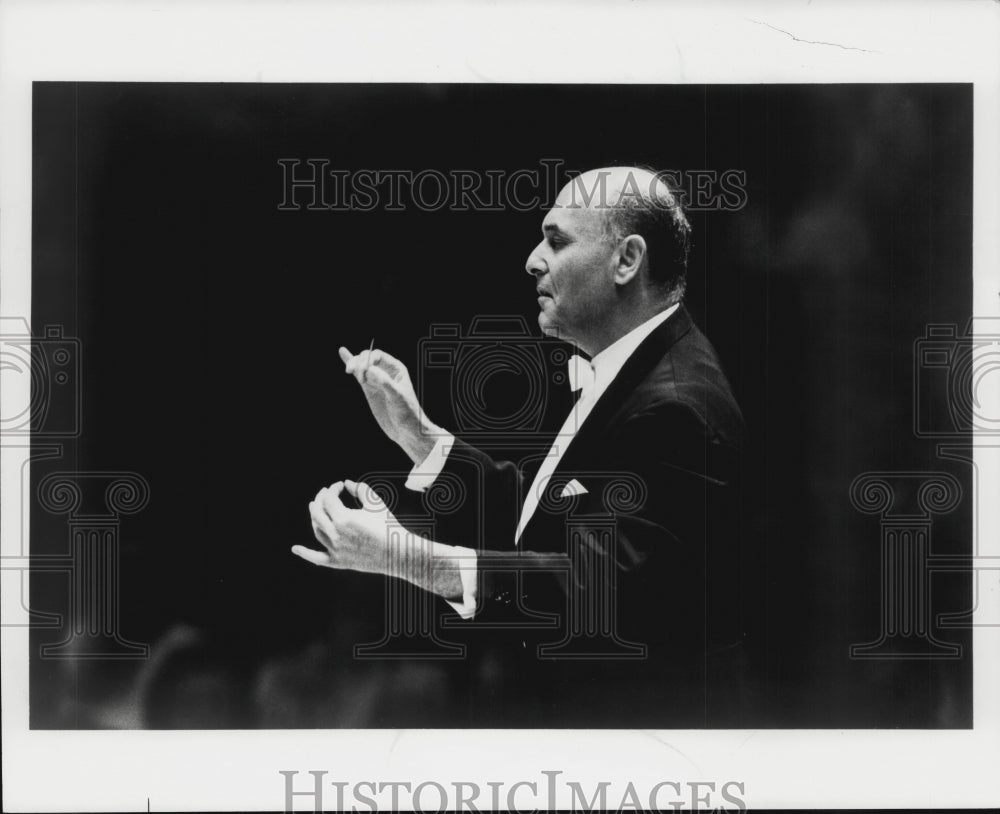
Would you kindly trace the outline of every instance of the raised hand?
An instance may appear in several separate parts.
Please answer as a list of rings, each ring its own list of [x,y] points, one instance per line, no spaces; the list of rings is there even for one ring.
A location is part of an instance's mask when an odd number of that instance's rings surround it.
[[[345,371],[354,376],[361,386],[372,413],[383,432],[403,449],[415,464],[424,460],[431,450],[442,431],[427,418],[418,400],[405,364],[380,349],[366,350],[354,356],[347,348],[341,347],[338,354],[345,365]]]

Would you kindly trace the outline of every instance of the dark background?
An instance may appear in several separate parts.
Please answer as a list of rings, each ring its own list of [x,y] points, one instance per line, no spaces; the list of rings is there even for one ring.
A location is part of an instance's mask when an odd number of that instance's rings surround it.
[[[568,170],[639,161],[663,169],[745,170],[747,203],[740,211],[693,213],[694,241],[687,305],[718,351],[744,412],[754,447],[746,533],[759,541],[763,603],[761,705],[752,725],[782,727],[966,727],[971,725],[971,641],[966,631],[936,631],[940,639],[965,645],[963,659],[863,662],[848,658],[849,647],[879,634],[879,519],[854,510],[847,491],[855,476],[871,470],[952,472],[966,498],[934,525],[933,553],[968,553],[972,544],[969,467],[936,457],[935,442],[913,434],[914,343],[931,323],[965,324],[971,314],[972,93],[969,85],[639,86],[99,84],[37,82],[34,90],[33,329],[59,324],[83,346],[82,433],[61,459],[33,464],[33,485],[52,470],[134,471],[151,485],[150,505],[121,523],[121,635],[152,646],[152,659],[120,662],[38,659],[38,646],[66,638],[66,630],[36,630],[31,663],[31,724],[35,728],[203,727],[466,726],[470,720],[461,702],[466,666],[460,662],[355,660],[351,646],[382,636],[384,579],[311,567],[289,554],[290,545],[312,541],[306,504],[323,484],[375,470],[404,470],[405,458],[379,431],[335,354],[338,344],[366,348],[372,338],[416,369],[418,342],[437,321],[464,325],[478,314],[521,314],[534,329],[537,306],[523,263],[538,239],[544,208],[529,212],[281,212],[281,159],[325,158],[336,169],[536,170],[541,159],[561,159]],[[33,506],[32,554],[66,552],[67,521]],[[968,575],[934,576],[934,613],[971,608]],[[34,610],[66,612],[66,575],[35,573],[31,583]],[[447,416],[449,395],[445,388],[423,394],[432,417]],[[948,395],[941,387],[920,397],[943,415]],[[517,393],[518,381],[499,377],[490,398]]]

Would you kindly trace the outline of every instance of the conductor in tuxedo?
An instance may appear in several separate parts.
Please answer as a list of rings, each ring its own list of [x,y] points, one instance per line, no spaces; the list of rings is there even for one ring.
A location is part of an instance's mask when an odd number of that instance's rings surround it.
[[[680,727],[739,726],[746,711],[748,680],[746,607],[754,598],[742,575],[751,552],[739,522],[739,471],[745,431],[741,413],[713,348],[683,307],[690,226],[674,193],[655,172],[633,167],[610,167],[583,173],[564,187],[541,224],[542,238],[526,259],[526,271],[534,278],[541,331],[576,346],[569,373],[579,395],[546,455],[520,462],[498,461],[433,423],[420,406],[405,365],[385,351],[339,352],[347,372],[357,378],[377,423],[414,463],[406,487],[422,491],[442,477],[462,483],[465,504],[435,519],[435,540],[416,537],[389,545],[387,529],[396,520],[371,488],[347,479],[319,491],[309,508],[319,550],[295,545],[293,552],[315,565],[390,574],[442,597],[465,619],[496,673],[470,696],[476,722],[484,726]]]

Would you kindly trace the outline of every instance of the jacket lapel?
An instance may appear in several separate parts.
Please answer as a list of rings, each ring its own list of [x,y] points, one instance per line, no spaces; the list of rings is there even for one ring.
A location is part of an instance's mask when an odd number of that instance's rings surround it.
[[[585,460],[587,451],[594,442],[602,437],[611,420],[630,394],[649,374],[674,344],[692,329],[692,321],[682,304],[678,310],[654,330],[636,349],[598,400],[590,413],[570,443],[556,470],[575,469],[580,460]]]

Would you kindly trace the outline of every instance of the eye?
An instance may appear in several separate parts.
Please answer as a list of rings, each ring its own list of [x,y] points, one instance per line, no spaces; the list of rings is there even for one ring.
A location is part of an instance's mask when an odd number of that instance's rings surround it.
[[[550,235],[548,238],[548,242],[550,246],[554,249],[560,248],[566,245],[567,241],[562,238],[555,235]]]

